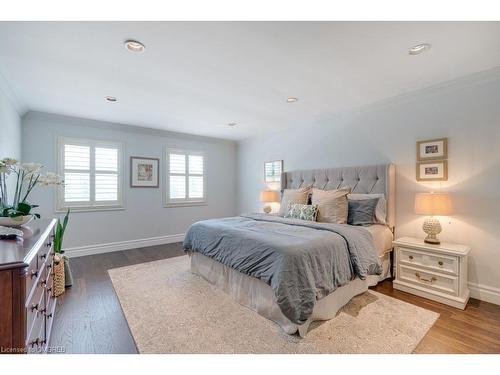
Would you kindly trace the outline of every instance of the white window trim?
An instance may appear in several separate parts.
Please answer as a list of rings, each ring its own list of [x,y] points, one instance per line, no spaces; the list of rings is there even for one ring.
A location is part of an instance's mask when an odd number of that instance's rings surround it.
[[[94,153],[95,147],[102,146],[104,147],[109,146],[118,148],[119,153],[118,158],[118,201],[103,201],[91,203],[83,202],[74,202],[68,203],[64,202],[64,188],[60,185],[55,191],[55,204],[56,202],[55,212],[58,213],[66,212],[69,207],[72,212],[125,210],[125,199],[124,184],[125,178],[124,159],[125,155],[124,150],[124,146],[123,142],[98,139],[93,139],[81,137],[70,137],[58,136],[56,144],[57,166],[58,174],[64,178],[64,160],[63,145],[66,143],[81,144],[86,146],[91,145],[90,172],[90,181],[91,197],[94,195],[95,183],[93,177],[95,176],[94,163]]]
[[[164,155],[163,160],[165,166],[163,172],[164,179],[163,177],[164,188],[162,196],[163,196],[163,206],[168,208],[171,207],[184,207],[208,205],[207,198],[207,170],[206,155],[203,151],[177,148],[172,148],[166,147],[164,150]],[[189,155],[198,155],[203,157],[203,189],[204,197],[202,198],[191,199],[187,198],[173,200],[169,198],[170,187],[169,180],[170,173],[169,154],[171,153],[177,153]],[[186,194],[188,194],[188,187],[189,179],[186,177]],[[187,177],[190,174],[186,174]]]

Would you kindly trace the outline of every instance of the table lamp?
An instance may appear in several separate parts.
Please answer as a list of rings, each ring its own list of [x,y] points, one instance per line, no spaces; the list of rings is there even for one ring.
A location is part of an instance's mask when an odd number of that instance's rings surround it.
[[[280,195],[278,191],[274,190],[263,190],[265,191],[261,191],[260,197],[260,201],[265,203],[280,202]],[[272,210],[271,205],[265,205],[263,208],[264,213],[269,214]]]
[[[450,215],[452,212],[452,204],[450,195],[446,193],[419,193],[415,195],[415,213],[417,214],[430,216],[424,221],[423,230],[427,235],[424,241],[431,244],[440,244],[440,241],[437,236],[442,230],[441,224],[435,215]]]

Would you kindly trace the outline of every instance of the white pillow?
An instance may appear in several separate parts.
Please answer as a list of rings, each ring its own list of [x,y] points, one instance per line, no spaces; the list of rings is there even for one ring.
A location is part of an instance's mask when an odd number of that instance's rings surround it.
[[[328,191],[313,188],[312,193],[312,204],[318,206],[317,221],[320,222],[343,224],[347,223],[348,213],[348,202],[346,198],[350,191],[350,186],[335,190],[326,190]]]
[[[280,216],[284,217],[288,210],[290,204],[307,204],[308,195],[310,191],[310,187],[307,187],[299,189],[284,189],[281,200],[281,205],[279,213]]]
[[[379,198],[377,205],[375,209],[375,219],[376,223],[381,224],[386,224],[386,209],[387,205],[386,200],[384,194],[348,194],[348,200],[363,200],[370,199]]]

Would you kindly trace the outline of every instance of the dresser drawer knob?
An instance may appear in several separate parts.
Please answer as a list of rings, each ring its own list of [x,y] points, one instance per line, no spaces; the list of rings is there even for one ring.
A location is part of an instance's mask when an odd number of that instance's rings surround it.
[[[36,278],[38,275],[38,270],[32,270],[30,276],[31,279]]]
[[[52,246],[52,242],[48,242],[47,244],[46,242],[46,247],[51,247]]]
[[[37,338],[29,342],[29,344],[32,348],[36,345],[37,346],[41,343],[39,338]]]
[[[48,318],[52,318],[53,314],[51,313],[47,314],[44,315]]]
[[[443,266],[443,262],[442,261],[438,261],[438,264],[441,268]]]
[[[45,259],[47,257],[47,253],[43,253],[45,254],[41,254],[40,257],[41,259]]]
[[[39,285],[43,287],[47,285],[47,280],[44,280],[40,281]]]
[[[416,271],[415,275],[418,280],[422,282],[431,284],[436,281],[437,281],[437,278],[433,277],[432,277],[429,279],[424,278],[417,272]]]
[[[36,310],[38,310],[38,303],[36,304],[32,304],[31,308],[30,306],[31,312],[32,312]]]
[[[409,257],[409,260],[413,260],[414,258],[411,254]]]

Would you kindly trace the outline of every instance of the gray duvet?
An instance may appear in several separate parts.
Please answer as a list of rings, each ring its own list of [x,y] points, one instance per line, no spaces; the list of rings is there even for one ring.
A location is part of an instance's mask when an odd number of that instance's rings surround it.
[[[189,228],[184,241],[184,250],[198,252],[245,274],[258,278],[271,286],[274,292],[277,303],[284,315],[293,323],[302,324],[311,316],[316,301],[326,296],[355,277],[363,279],[369,275],[382,273],[371,234],[362,228],[347,225],[321,223],[255,214],[249,214],[238,217],[200,221],[194,224]]]

